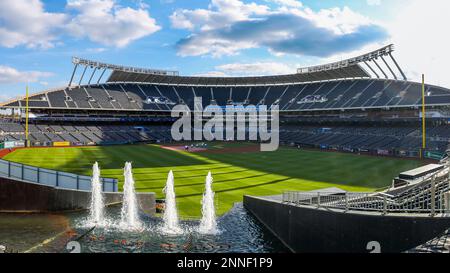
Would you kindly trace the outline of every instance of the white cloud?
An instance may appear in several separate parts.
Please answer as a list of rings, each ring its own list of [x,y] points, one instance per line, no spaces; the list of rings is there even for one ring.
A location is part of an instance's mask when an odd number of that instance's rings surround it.
[[[80,37],[87,37],[93,41],[107,46],[124,47],[133,41],[152,34],[160,29],[155,20],[151,18],[147,10],[141,8],[135,9],[128,7],[123,8],[116,5],[115,1],[111,0],[69,0],[67,6],[70,9],[76,10],[78,14],[72,19],[67,28],[71,34]]]
[[[86,49],[86,52],[91,53],[101,53],[107,51],[107,48],[101,47],[97,48],[90,48]]]
[[[225,73],[221,71],[209,71],[211,72],[201,73],[200,73],[192,75],[192,76],[199,77],[228,77],[231,75],[228,75]]]
[[[375,23],[367,17],[352,10],[348,7],[339,8],[335,7],[336,8],[322,9],[317,12],[315,12],[308,8],[303,11],[292,11],[298,16],[302,16],[312,21],[317,26],[332,30],[335,34],[340,35],[353,33],[358,27],[363,26],[367,26]]]
[[[58,39],[58,32],[63,26],[67,16],[61,13],[50,13],[45,11],[41,0],[22,0],[6,1],[0,1],[0,46],[11,48],[18,46],[24,45],[31,48],[49,48],[53,47]]]
[[[195,74],[194,76],[211,77],[230,77],[253,76],[282,75],[296,73],[296,66],[291,66],[283,63],[266,61],[268,62],[242,63],[232,63],[220,65],[215,67],[214,70],[206,73]]]
[[[114,0],[67,0],[67,13],[54,13],[46,11],[44,5],[41,0],[17,0],[11,1],[1,0],[0,5],[0,46],[11,48],[23,45],[32,48],[50,48],[61,43],[62,36],[67,35],[79,38],[87,38],[97,43],[108,46],[123,47],[136,40],[152,34],[160,29],[155,20],[151,17],[145,4],[139,4],[137,9],[121,6]]]
[[[397,50],[394,54],[402,67],[407,71],[409,78],[416,81],[420,81],[420,75],[425,72],[428,83],[444,85],[450,88],[450,73],[448,67],[450,60],[449,47],[450,49],[450,39],[447,33],[446,29],[450,24],[450,16],[447,15],[450,8],[450,1],[444,0],[437,0],[429,1],[415,0],[406,2],[405,6],[398,12],[397,18],[389,24],[390,33]]]
[[[53,76],[53,74],[48,72],[32,71],[20,71],[14,68],[8,66],[0,65],[0,84],[4,84],[29,83],[36,82],[40,81],[40,79],[49,77]]]
[[[219,57],[225,55],[234,55],[245,49],[265,47],[270,52],[276,55],[287,53],[300,55],[327,56],[337,53],[346,52],[386,38],[386,31],[366,17],[353,11],[349,7],[325,9],[316,12],[306,7],[286,7],[286,1],[276,1],[280,6],[272,9],[267,6],[253,3],[245,3],[240,0],[212,0],[208,9],[180,10],[175,11],[171,17],[172,27],[190,30],[191,34],[178,42],[177,47],[179,56],[193,56],[210,55],[214,57]]]
[[[0,103],[2,102],[6,102],[12,99],[14,97],[8,94],[5,94],[5,93],[0,91]]]
[[[294,7],[299,8],[303,6],[303,5],[300,1],[294,0],[265,0],[268,2],[273,2],[279,5],[289,7]]]
[[[244,75],[242,76],[249,75],[256,76],[273,75],[277,75],[292,74],[296,72],[295,67],[292,67],[286,64],[275,62],[256,62],[254,63],[237,63],[227,64],[221,65],[216,67],[216,69],[230,75]]]
[[[367,0],[367,4],[370,6],[377,6],[381,5],[381,0]]]
[[[176,10],[170,17],[172,24],[174,28],[191,30],[200,29],[203,31],[226,27],[233,23],[249,19],[253,15],[260,15],[267,14],[269,10],[267,6],[254,3],[245,4],[239,0],[212,0],[208,8],[209,9],[198,9],[192,10],[184,9]]]

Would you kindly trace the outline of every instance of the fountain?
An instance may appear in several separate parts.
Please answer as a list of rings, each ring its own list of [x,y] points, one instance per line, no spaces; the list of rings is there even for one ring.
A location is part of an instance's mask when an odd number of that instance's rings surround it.
[[[174,176],[171,170],[168,175],[166,186],[163,190],[166,196],[165,203],[165,207],[163,219],[164,220],[164,224],[162,228],[162,233],[173,234],[181,234],[182,230],[179,226],[177,211],[176,204],[176,198],[174,188]]]
[[[139,218],[138,211],[138,207],[136,195],[135,190],[135,182],[133,178],[132,169],[132,165],[130,162],[126,162],[124,170],[124,178],[125,178],[123,190],[123,201],[121,213],[121,218],[120,227],[128,229],[138,229],[142,227],[142,223]]]
[[[202,204],[202,218],[200,222],[199,231],[202,234],[217,234],[218,231],[217,228],[214,201],[214,193],[212,189],[213,177],[212,179],[211,171],[206,178],[205,191],[203,195]]]
[[[89,223],[96,226],[104,224],[104,202],[102,192],[102,184],[100,180],[100,171],[97,161],[93,166],[93,176],[91,182],[92,190],[91,197],[90,214]]]

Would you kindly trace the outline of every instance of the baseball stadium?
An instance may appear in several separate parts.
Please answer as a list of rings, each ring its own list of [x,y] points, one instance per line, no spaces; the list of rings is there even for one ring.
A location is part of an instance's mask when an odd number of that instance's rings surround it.
[[[0,211],[54,212],[91,210],[95,178],[100,170],[105,203],[113,204],[105,214],[120,214],[120,203],[124,203],[129,192],[129,176],[124,175],[124,164],[130,162],[125,169],[134,178],[133,185],[139,204],[151,212],[139,218],[151,221],[166,221],[172,204],[181,223],[203,222],[205,215],[205,201],[209,189],[213,191],[210,202],[220,230],[234,225],[244,230],[240,213],[244,213],[262,234],[260,239],[273,242],[265,249],[217,246],[224,251],[322,252],[326,249],[338,252],[367,252],[368,243],[374,240],[380,242],[382,250],[393,252],[409,251],[430,242],[447,246],[445,234],[450,225],[450,188],[447,150],[450,138],[450,89],[419,82],[409,81],[394,56],[394,45],[389,45],[378,50],[339,62],[303,68],[290,75],[247,77],[207,77],[181,76],[179,72],[116,65],[74,57],[72,72],[65,87],[35,93],[27,91],[26,95],[1,104],[0,137],[1,143],[0,178]],[[202,107],[213,106],[220,109],[228,107],[267,106],[268,110],[278,109],[279,127],[270,129],[279,135],[279,148],[275,151],[265,152],[260,150],[261,140],[174,140],[171,129],[177,118],[171,114],[175,106],[182,105],[194,111],[194,98],[202,98]],[[343,235],[331,246],[319,240],[333,238],[333,231]],[[159,237],[163,249],[177,252],[176,243],[167,243]],[[247,127],[244,132],[246,137],[253,133]],[[358,232],[352,231],[350,225],[358,225]],[[294,230],[307,235],[295,237]],[[227,244],[236,239],[222,238]],[[394,231],[381,234],[387,227]],[[325,231],[319,224],[329,226]],[[95,252],[95,246],[91,245],[90,251]]]

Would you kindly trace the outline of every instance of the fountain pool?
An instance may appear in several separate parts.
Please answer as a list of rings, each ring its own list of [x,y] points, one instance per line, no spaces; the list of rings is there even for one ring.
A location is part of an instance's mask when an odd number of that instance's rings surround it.
[[[10,238],[6,245],[21,252],[31,249],[34,252],[71,252],[66,249],[67,243],[81,237],[78,241],[80,244],[82,253],[101,253],[105,252],[136,253],[279,253],[289,252],[280,241],[258,223],[256,219],[247,212],[241,204],[237,204],[229,213],[217,219],[217,225],[221,233],[214,235],[201,234],[197,231],[201,221],[180,221],[179,224],[184,233],[178,234],[168,234],[160,232],[159,228],[164,224],[163,218],[140,215],[143,226],[141,230],[120,229],[121,211],[121,206],[105,208],[105,216],[109,223],[118,223],[96,228],[90,232],[91,228],[83,224],[89,216],[89,212],[72,213],[49,217],[45,215],[31,216],[26,226],[21,227],[27,231],[25,236],[18,236],[22,233],[20,223],[28,216],[18,215],[10,215],[8,221],[0,230],[0,238]],[[43,221],[53,228],[42,235],[42,228],[33,229],[33,221],[37,221],[41,226]],[[36,248],[40,241],[47,241],[49,237],[53,239],[46,244]],[[14,228],[9,229],[7,225],[14,225]],[[65,223],[58,226],[59,223]]]
[[[125,231],[113,228],[108,229],[97,229],[81,240],[82,252],[112,252],[177,253],[247,253],[288,252],[281,243],[270,233],[260,226],[260,224],[250,215],[246,211],[242,205],[237,205],[226,215],[217,220],[218,227],[222,233],[214,235],[202,234],[198,231],[199,221],[180,221],[180,228],[184,231],[179,234],[169,234],[160,232],[158,227],[164,224],[163,219],[148,217],[142,217],[144,224],[144,230],[135,232]],[[77,233],[81,234],[87,229],[76,229]],[[114,209],[109,212],[114,216]]]
[[[248,214],[241,204],[236,206],[227,214],[219,218],[215,216],[214,193],[212,187],[213,179],[210,172],[206,178],[205,190],[202,202],[202,219],[198,221],[180,221],[177,214],[174,176],[172,170],[168,175],[165,191],[165,208],[163,217],[153,217],[140,213],[137,203],[131,163],[125,163],[124,174],[125,180],[122,206],[104,207],[99,165],[95,162],[93,169],[91,205],[89,211],[52,215],[9,215],[9,221],[2,223],[0,218],[0,244],[7,242],[7,247],[16,248],[16,252],[64,252],[79,251],[84,253],[109,252],[179,253],[250,253],[287,252],[287,250],[277,239],[258,224],[254,218]],[[44,224],[50,226],[48,233],[39,228]],[[26,236],[22,236],[22,229],[26,230]],[[46,238],[42,240],[37,238]]]

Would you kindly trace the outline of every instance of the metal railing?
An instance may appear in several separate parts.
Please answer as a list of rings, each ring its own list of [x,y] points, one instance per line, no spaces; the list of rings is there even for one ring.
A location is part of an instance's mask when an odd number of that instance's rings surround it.
[[[92,177],[79,175],[36,167],[21,164],[0,159],[0,177],[15,179],[28,182],[64,189],[87,191],[91,191],[91,181]],[[118,180],[111,178],[101,178],[104,193],[105,192],[118,192]]]
[[[289,191],[283,193],[283,202],[289,204],[315,207],[318,208],[326,208],[339,209],[345,211],[357,211],[378,212],[382,214],[397,213],[427,213],[433,216],[440,213],[450,213],[450,183],[447,176],[443,176],[439,178],[433,177],[411,188],[407,189],[403,192],[392,196],[388,191],[379,193],[339,193],[335,194],[325,193],[297,192]]]

